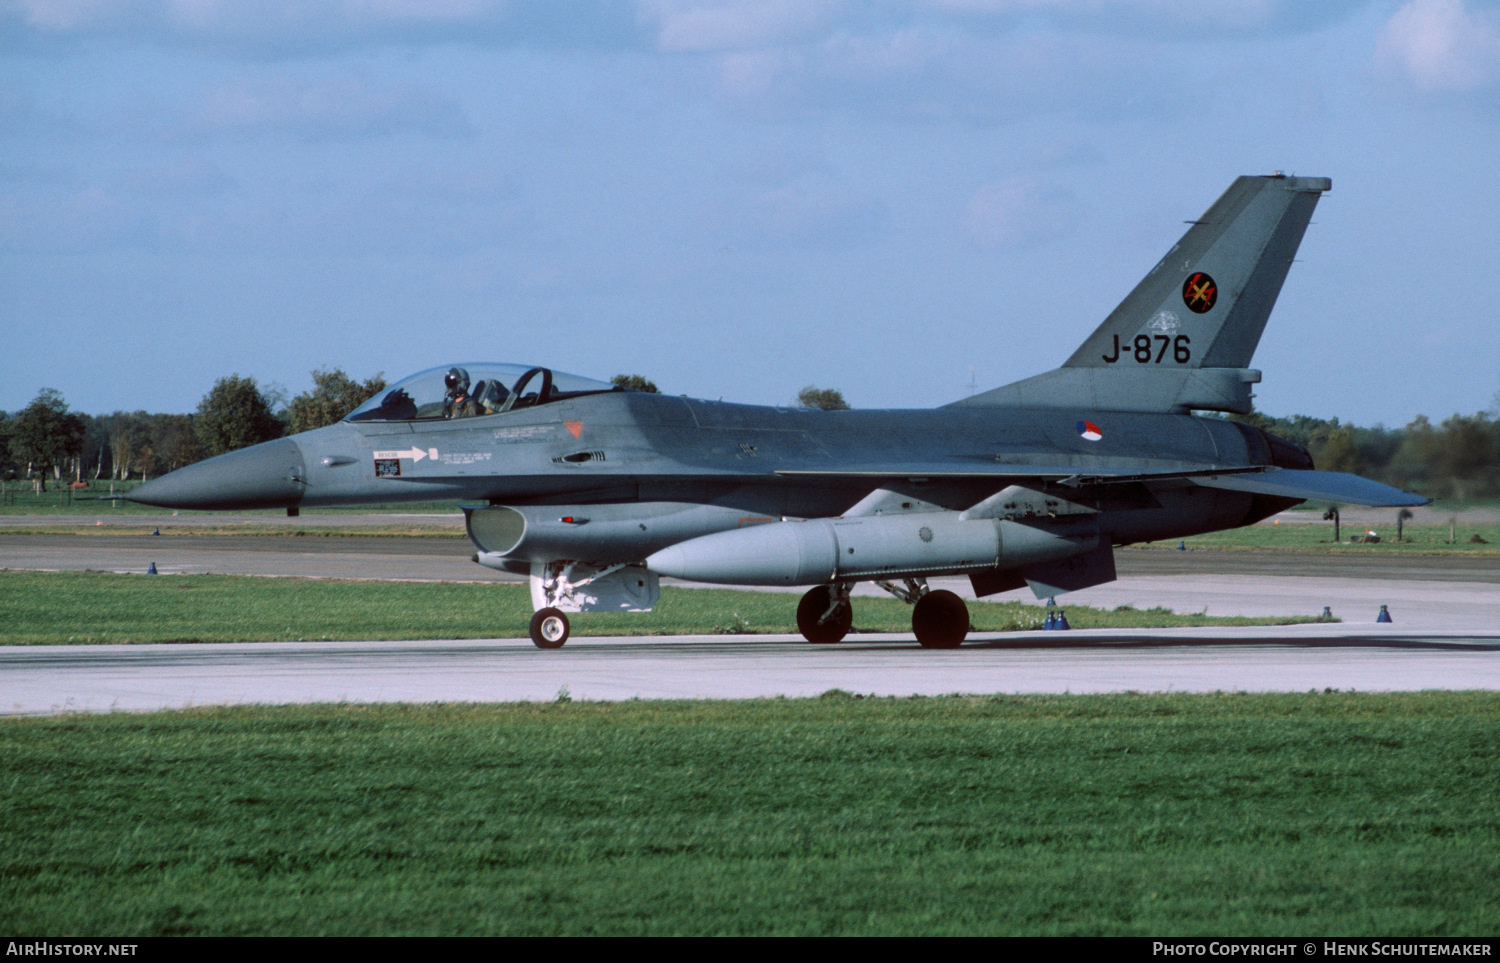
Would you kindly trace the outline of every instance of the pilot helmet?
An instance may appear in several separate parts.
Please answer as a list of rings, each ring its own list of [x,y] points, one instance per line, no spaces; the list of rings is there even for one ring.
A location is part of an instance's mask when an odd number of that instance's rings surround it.
[[[444,379],[448,394],[456,396],[466,394],[470,384],[470,378],[468,373],[464,368],[454,367],[449,370]]]

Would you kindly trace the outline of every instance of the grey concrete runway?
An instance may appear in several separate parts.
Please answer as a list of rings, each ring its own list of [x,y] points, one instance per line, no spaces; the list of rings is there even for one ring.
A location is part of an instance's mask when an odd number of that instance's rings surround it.
[[[835,646],[812,646],[792,637],[575,638],[562,650],[543,651],[522,640],[36,647],[0,649],[0,714],[131,711],[242,703],[517,701],[551,701],[565,692],[573,699],[806,697],[837,688],[862,694],[1170,692],[1473,689],[1500,690],[1500,637],[1425,638],[1390,628],[1380,632],[1320,624],[1280,630],[1253,629],[1077,632],[1053,641],[1036,632],[985,635],[954,651],[923,651],[906,636],[861,636]]]
[[[835,688],[886,695],[1002,692],[1402,690],[1427,688],[1500,690],[1500,567],[1493,558],[1409,559],[1127,550],[1119,553],[1119,581],[1064,597],[1065,604],[1161,606],[1178,611],[1260,615],[1316,614],[1329,605],[1344,624],[1252,629],[1030,633],[976,637],[957,652],[921,651],[908,636],[859,636],[833,647],[810,646],[792,637],[632,639],[575,638],[560,652],[541,652],[524,640],[309,643],[183,646],[88,646],[0,649],[0,714],[132,710],[243,702],[549,700],[565,688],[578,699],[805,696]],[[203,536],[82,536],[0,534],[0,568],[142,572],[154,560],[159,571],[427,580],[495,580],[502,576],[469,562],[467,541],[453,537],[410,538]],[[1374,625],[1380,603],[1389,605],[1395,624]],[[942,585],[967,593],[966,580],[948,580]]]

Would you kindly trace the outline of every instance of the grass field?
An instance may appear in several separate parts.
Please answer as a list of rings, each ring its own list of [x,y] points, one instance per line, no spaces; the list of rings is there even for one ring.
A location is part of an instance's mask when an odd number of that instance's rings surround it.
[[[532,612],[528,589],[517,584],[461,584],[256,578],[240,576],[159,576],[76,573],[0,572],[0,644],[32,644],[478,638],[525,637]],[[664,587],[659,605],[651,613],[586,613],[573,617],[574,636],[599,635],[795,633],[796,594]],[[1160,609],[1140,611],[1128,607],[1110,611],[1064,605],[1074,628],[1312,623],[1318,618],[1275,620],[1179,615]],[[1016,602],[971,602],[971,622],[977,631],[1007,631],[1040,628],[1044,612]],[[910,632],[911,609],[893,598],[855,599],[855,632]]]
[[[1279,525],[1262,523],[1257,525],[1182,539],[1188,548],[1224,550],[1272,550],[1290,552],[1362,555],[1386,555],[1393,554],[1434,555],[1461,554],[1500,555],[1500,523],[1462,524],[1455,527],[1456,542],[1451,542],[1449,525],[1404,525],[1403,541],[1397,542],[1394,524],[1374,528],[1381,539],[1378,543],[1350,543],[1351,536],[1364,535],[1365,527],[1342,525],[1341,541],[1334,543],[1332,524],[1287,523]],[[1158,549],[1176,549],[1178,541],[1152,543],[1150,547]],[[1470,541],[1475,536],[1480,537],[1484,542]]]
[[[1500,697],[1477,693],[859,699],[836,691],[816,700],[479,706],[320,706],[0,720],[0,930],[61,936],[80,934],[742,934],[1493,935],[1500,927]]]

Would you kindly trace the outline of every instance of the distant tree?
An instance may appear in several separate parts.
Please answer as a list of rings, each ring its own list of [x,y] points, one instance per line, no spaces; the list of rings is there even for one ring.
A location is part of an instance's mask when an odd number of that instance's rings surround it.
[[[1360,474],[1364,469],[1355,444],[1354,430],[1348,426],[1340,426],[1320,436],[1310,448],[1310,453],[1316,466],[1322,470]]]
[[[7,479],[15,477],[15,471],[10,452],[10,443],[13,425],[13,421],[7,412],[0,410],[0,479]]]
[[[196,435],[193,416],[184,414],[152,414],[144,411],[118,412],[94,419],[95,429],[104,435],[103,449],[99,454],[101,475],[107,469],[111,478],[126,480],[135,472],[147,477],[183,467],[205,457],[205,451]]]
[[[660,393],[658,388],[653,382],[638,374],[619,374],[611,378],[611,383],[629,390],[647,393]]]
[[[1471,416],[1453,415],[1439,426],[1440,448],[1434,464],[1428,466],[1437,479],[1447,483],[1454,496],[1461,499],[1482,493],[1488,494],[1494,487],[1494,467],[1500,452],[1496,444],[1496,425],[1484,411]]]
[[[1385,480],[1400,487],[1409,489],[1424,486],[1431,477],[1430,466],[1436,462],[1441,445],[1437,434],[1426,415],[1418,415],[1401,432],[1401,440],[1388,465]]]
[[[184,414],[159,414],[150,416],[153,441],[159,460],[159,470],[172,471],[203,459],[206,454],[197,437],[193,416]]]
[[[39,474],[43,491],[46,486],[46,471],[57,471],[64,459],[78,454],[82,447],[86,426],[84,418],[71,412],[59,391],[44,387],[33,402],[17,414],[11,425],[10,449],[13,456]]]
[[[106,418],[83,415],[86,427],[82,450],[78,460],[80,476],[85,474],[96,479],[101,476],[109,460],[109,450],[110,442]]]
[[[117,411],[107,416],[100,416],[96,421],[103,425],[108,437],[108,455],[110,477],[119,480],[126,480],[136,468],[136,454],[146,444],[147,434],[144,422],[148,414],[142,411],[132,413]]]
[[[293,434],[337,423],[360,405],[388,386],[382,374],[378,374],[363,383],[357,382],[339,368],[311,371],[314,387],[311,391],[296,396],[288,406],[289,428]]]
[[[1361,473],[1377,479],[1385,478],[1388,474],[1388,467],[1402,441],[1402,433],[1399,429],[1395,430],[1386,429],[1382,424],[1372,428],[1353,428],[1355,452]]]
[[[851,407],[845,400],[840,391],[836,389],[820,389],[813,385],[807,385],[798,394],[798,402],[801,407],[825,410],[846,410]]]
[[[280,437],[285,427],[272,411],[269,403],[258,387],[254,378],[242,378],[236,374],[219,379],[200,404],[193,422],[196,435],[206,455],[213,456]]]

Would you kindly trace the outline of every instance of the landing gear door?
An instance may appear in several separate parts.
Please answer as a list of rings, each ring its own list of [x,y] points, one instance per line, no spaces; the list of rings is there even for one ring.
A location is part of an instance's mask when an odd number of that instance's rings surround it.
[[[639,565],[617,565],[598,567],[579,562],[554,561],[532,564],[530,583],[533,608],[537,611],[551,607],[563,612],[622,611],[650,611],[659,600],[659,576]]]

